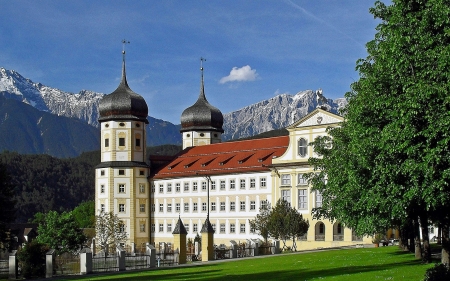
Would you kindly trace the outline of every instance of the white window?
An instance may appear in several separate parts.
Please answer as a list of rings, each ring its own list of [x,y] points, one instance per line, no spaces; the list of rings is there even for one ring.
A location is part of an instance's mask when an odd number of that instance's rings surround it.
[[[125,184],[119,184],[119,193],[125,193]]]
[[[245,202],[246,201],[240,201],[240,211],[245,211],[245,204],[246,206]]]
[[[159,232],[163,232],[164,230],[164,225],[163,224],[159,224]]]
[[[250,188],[255,188],[256,186],[256,181],[253,177],[253,179],[250,179]]]
[[[125,212],[125,204],[119,204],[119,212]]]
[[[167,205],[167,212],[170,212],[168,213],[172,212],[172,205],[173,204],[169,203]]]
[[[299,189],[298,192],[298,209],[301,210],[299,209],[303,210],[308,209],[308,198],[307,189]]]
[[[151,225],[151,232],[154,233],[155,231],[155,225],[153,222]]]
[[[176,192],[180,192],[180,183],[176,183]]]
[[[220,211],[225,211],[225,202],[220,202]]]
[[[184,203],[184,212],[189,212],[189,203]]]
[[[266,200],[262,200],[260,203],[260,208],[264,210],[267,209],[268,205],[268,201]]]
[[[235,189],[235,180],[233,179],[231,180],[230,181],[230,189]]]
[[[140,193],[145,193],[145,184],[144,183],[140,183],[139,185],[139,189]]]
[[[163,204],[161,204],[163,203],[159,204],[159,212],[163,212],[164,211],[163,208]]]
[[[155,205],[153,202],[151,206],[151,211],[154,212],[155,212]]]
[[[145,223],[141,223],[140,226],[140,232],[145,232]]]
[[[216,181],[211,181],[211,190],[215,190],[216,188]]]
[[[260,178],[260,187],[262,188],[266,187],[266,178]]]
[[[315,193],[316,202],[315,207],[317,208],[322,207],[322,194],[320,193],[321,192],[316,190]]]
[[[211,211],[215,211],[216,209],[216,202],[211,202]]]
[[[119,232],[123,233],[124,231],[125,233],[125,225],[122,220],[121,222],[120,220]]]
[[[193,232],[197,232],[198,230],[198,226],[195,222],[193,225]]]
[[[164,188],[163,184],[160,184],[159,187],[159,193],[163,193],[164,189]]]
[[[291,200],[291,197],[290,190],[281,190],[281,198],[290,204]]]
[[[193,191],[197,191],[198,187],[198,186],[197,182],[194,182],[193,185]]]
[[[145,212],[145,204],[140,204],[140,212],[143,213]]]
[[[250,210],[256,210],[256,201],[250,201]]]
[[[202,190],[204,190],[202,191],[207,190],[207,182],[206,181],[202,181],[201,185],[202,183]]]
[[[172,225],[173,224],[169,223],[167,225],[167,232],[170,232],[168,233],[172,232]]]
[[[189,182],[185,182],[184,185],[184,191],[189,191]]]
[[[167,192],[169,192],[167,193],[172,192],[172,185],[173,184],[169,183],[167,185]]]
[[[186,224],[185,227],[187,233],[189,233],[189,224]]]
[[[105,212],[105,204],[101,204],[100,210],[101,212]]]
[[[235,202],[230,202],[230,211],[235,211]]]
[[[241,179],[240,182],[240,189],[245,189],[246,187],[246,180],[245,179]]]
[[[193,211],[198,211],[198,203],[193,203]]]
[[[178,212],[179,214],[180,210],[180,203],[176,203],[176,212]]]
[[[298,141],[298,155],[302,157],[305,157],[307,154],[307,146],[308,144],[306,139],[302,138],[301,137]]]
[[[240,233],[245,233],[245,231],[246,225],[244,224],[240,224]]]
[[[153,183],[151,186],[151,193],[155,193],[155,186]]]
[[[125,175],[125,170],[120,169],[118,172],[119,175]]]
[[[298,174],[298,185],[307,185],[308,183],[306,179],[304,178],[304,174],[300,173],[302,174]]]
[[[225,187],[226,183],[225,185],[225,180],[220,180],[220,190],[225,190]]]
[[[100,186],[100,193],[104,193],[105,191],[105,185],[103,184],[101,185]]]
[[[202,204],[202,211],[207,211],[207,204],[208,203],[204,202]]]
[[[281,175],[281,183],[283,186],[287,186],[291,185],[291,175],[289,174],[285,174]]]
[[[230,224],[230,233],[235,233],[235,224]]]
[[[225,224],[220,224],[220,233],[225,233]]]

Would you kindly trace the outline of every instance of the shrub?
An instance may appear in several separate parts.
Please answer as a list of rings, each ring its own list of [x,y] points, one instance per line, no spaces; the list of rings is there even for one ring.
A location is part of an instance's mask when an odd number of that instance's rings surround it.
[[[432,268],[427,269],[425,276],[424,281],[433,281],[450,280],[450,268],[441,263],[440,263],[438,264],[437,264]]]
[[[32,241],[31,243],[26,244],[23,248],[19,250],[17,256],[18,256],[19,264],[23,277],[27,278],[34,277],[45,277],[45,273],[46,267],[45,263],[46,261],[46,252],[50,249],[44,244],[40,243],[36,241]]]

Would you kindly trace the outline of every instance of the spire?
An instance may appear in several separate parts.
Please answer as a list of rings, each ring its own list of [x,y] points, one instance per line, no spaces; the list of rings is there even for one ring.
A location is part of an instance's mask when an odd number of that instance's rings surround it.
[[[125,51],[125,44],[129,44],[131,42],[124,39],[122,40],[123,48],[122,52],[123,58],[122,69],[122,73],[121,84],[122,84],[128,87],[126,76],[125,57],[126,52]]]
[[[200,66],[201,74],[201,81],[200,90],[199,99],[207,100],[206,99],[204,91],[204,76],[203,72],[204,70],[203,65],[203,61],[206,61],[206,59],[202,57],[200,58],[201,64],[201,68]]]

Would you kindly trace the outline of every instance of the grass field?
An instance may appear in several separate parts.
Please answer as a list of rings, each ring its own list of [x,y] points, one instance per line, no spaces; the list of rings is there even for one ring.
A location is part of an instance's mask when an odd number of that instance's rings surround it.
[[[395,245],[388,247],[350,249],[286,254],[274,256],[231,260],[223,262],[212,262],[200,264],[196,266],[186,266],[111,274],[79,276],[72,279],[83,280],[227,280],[231,281],[240,280],[325,280],[406,280],[411,281],[423,279],[426,269],[432,267],[434,264],[423,264],[414,258],[413,254],[399,250]]]

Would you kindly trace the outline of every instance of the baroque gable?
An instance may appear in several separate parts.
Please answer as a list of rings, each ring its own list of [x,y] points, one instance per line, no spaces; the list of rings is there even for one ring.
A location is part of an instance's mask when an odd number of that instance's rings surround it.
[[[316,109],[309,114],[305,116],[287,128],[289,129],[293,129],[305,127],[325,125],[330,124],[334,124],[342,122],[344,118],[340,116],[330,112],[320,109]]]

